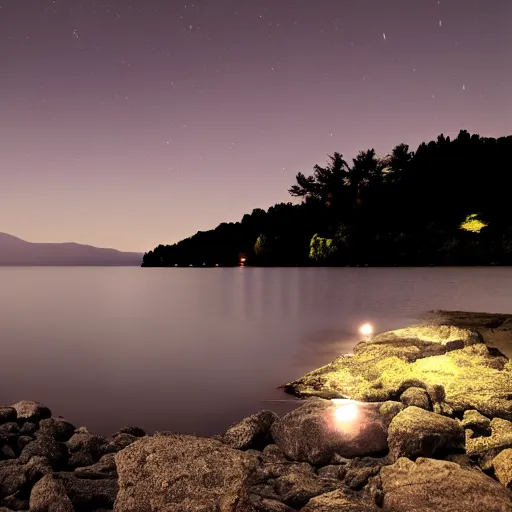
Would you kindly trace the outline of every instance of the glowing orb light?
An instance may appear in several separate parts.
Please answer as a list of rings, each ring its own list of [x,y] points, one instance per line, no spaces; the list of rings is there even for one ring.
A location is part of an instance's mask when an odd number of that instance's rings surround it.
[[[357,409],[356,405],[352,404],[347,404],[336,407],[334,412],[336,419],[340,422],[350,422],[355,420],[357,416]]]
[[[360,332],[363,336],[370,337],[373,333],[373,327],[371,324],[367,323],[360,327]]]

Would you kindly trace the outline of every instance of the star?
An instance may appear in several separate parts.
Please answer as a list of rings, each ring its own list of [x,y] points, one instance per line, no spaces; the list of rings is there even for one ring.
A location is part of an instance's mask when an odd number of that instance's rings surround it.
[[[383,39],[386,40],[386,35],[383,31]]]

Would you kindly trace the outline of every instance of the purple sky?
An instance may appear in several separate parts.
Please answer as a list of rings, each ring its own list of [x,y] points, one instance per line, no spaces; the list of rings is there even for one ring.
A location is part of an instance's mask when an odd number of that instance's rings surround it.
[[[106,0],[0,0],[0,230],[33,241],[71,241],[145,252],[160,243],[171,243],[226,221],[236,221],[252,209],[290,200],[287,191],[297,172],[310,173],[314,164],[326,162],[326,155],[338,150],[351,159],[358,150],[373,147],[382,155],[402,141],[415,146],[440,134],[453,135],[463,128],[489,137],[512,134],[512,0],[250,0]]]

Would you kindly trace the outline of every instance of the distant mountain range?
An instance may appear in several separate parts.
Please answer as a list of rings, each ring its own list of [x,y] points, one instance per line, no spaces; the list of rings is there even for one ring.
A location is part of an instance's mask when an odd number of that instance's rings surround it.
[[[0,266],[130,266],[141,266],[142,253],[124,252],[113,249],[96,247],[74,243],[33,243],[5,233],[0,233]]]

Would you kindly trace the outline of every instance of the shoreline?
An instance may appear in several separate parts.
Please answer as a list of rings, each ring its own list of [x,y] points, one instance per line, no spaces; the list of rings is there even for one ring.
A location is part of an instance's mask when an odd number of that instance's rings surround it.
[[[148,435],[138,427],[128,426],[107,437],[95,435],[60,418],[55,418],[47,406],[26,400],[0,409],[0,511],[27,510],[34,512],[151,512],[155,511],[176,512],[335,512],[346,509],[361,512],[426,512],[431,510],[485,512],[512,512],[512,365],[508,359],[512,345],[512,315],[435,311],[426,316],[427,325],[382,333],[356,345],[353,356],[344,356],[286,385],[287,391],[307,399],[281,417],[269,410],[260,411],[231,426],[223,435],[204,437],[165,432]]]

